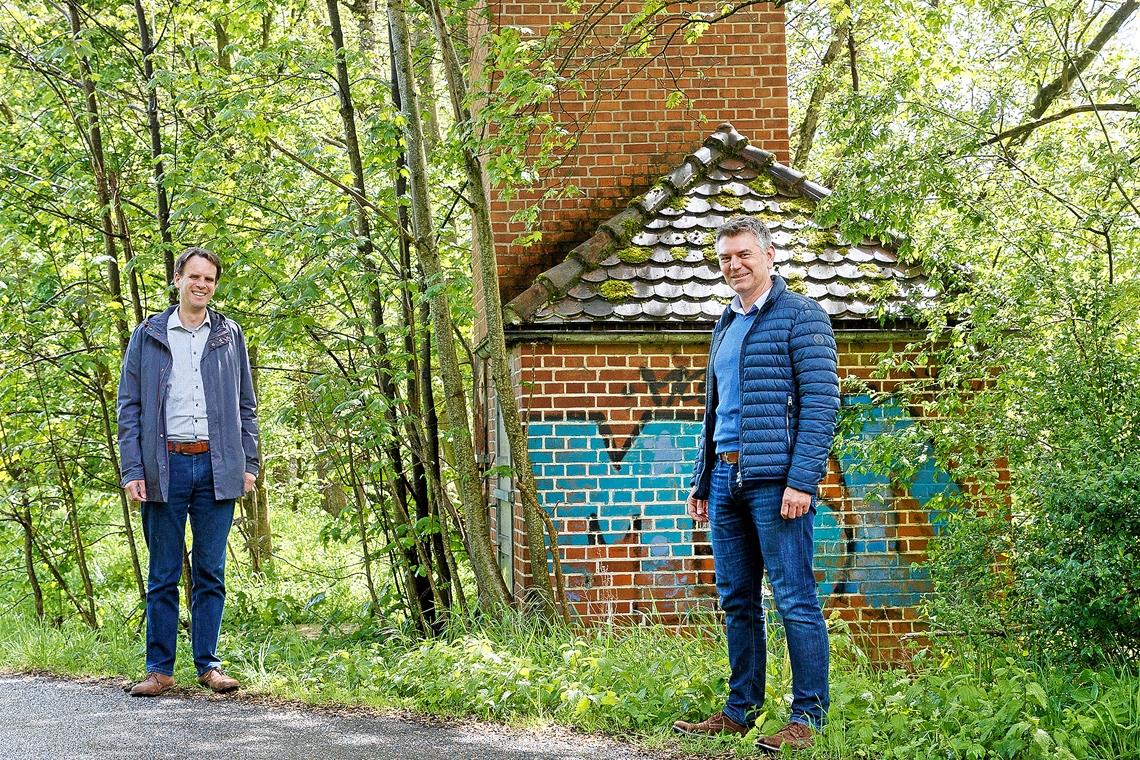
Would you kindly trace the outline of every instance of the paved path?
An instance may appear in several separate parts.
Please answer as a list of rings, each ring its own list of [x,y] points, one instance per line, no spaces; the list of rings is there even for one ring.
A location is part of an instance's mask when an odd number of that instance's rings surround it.
[[[152,699],[132,698],[113,684],[0,675],[0,760],[160,759],[170,758],[244,760],[563,760],[659,760],[662,755],[638,751],[617,743],[561,730],[551,733],[534,733],[485,724],[439,724],[385,715],[258,704],[250,700],[214,697],[195,692]]]

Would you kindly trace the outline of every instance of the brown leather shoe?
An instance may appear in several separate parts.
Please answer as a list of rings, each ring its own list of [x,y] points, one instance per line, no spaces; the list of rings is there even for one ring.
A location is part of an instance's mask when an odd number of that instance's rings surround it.
[[[689,735],[704,735],[709,736],[727,734],[746,735],[750,729],[728,718],[723,712],[717,712],[705,720],[698,723],[692,723],[681,720],[675,722],[672,727],[676,732]]]
[[[165,675],[155,672],[149,672],[145,679],[135,684],[129,691],[130,695],[136,697],[156,697],[170,690],[174,684],[174,679],[170,676]]]
[[[220,668],[213,668],[198,677],[198,683],[218,693],[225,693],[234,691],[240,688],[240,682],[224,673]]]
[[[806,749],[812,747],[814,743],[814,733],[813,729],[802,723],[791,721],[774,734],[760,738],[757,743],[760,748],[772,752],[779,752],[782,746],[787,746],[794,750]]]

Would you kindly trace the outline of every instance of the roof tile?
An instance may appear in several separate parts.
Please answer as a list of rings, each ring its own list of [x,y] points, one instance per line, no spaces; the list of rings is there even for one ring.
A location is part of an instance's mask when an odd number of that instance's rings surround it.
[[[789,287],[815,297],[839,327],[846,320],[863,320],[875,312],[902,314],[906,303],[923,304],[937,297],[918,267],[898,265],[895,252],[869,239],[856,247],[838,243],[833,231],[820,229],[810,218],[815,202],[829,194],[827,188],[806,180],[799,172],[775,162],[772,154],[754,147],[726,123],[710,136],[700,149],[620,214],[603,223],[593,237],[573,250],[565,262],[540,275],[537,283],[508,305],[508,315],[533,325],[586,324],[601,322],[692,324],[708,325],[718,317],[733,294],[721,276],[712,253],[716,229],[731,215],[742,213],[758,215],[768,223],[776,249],[776,270],[789,280]],[[612,280],[630,283],[634,292],[627,298],[611,301],[602,296],[604,284]],[[637,247],[637,258],[624,255],[625,247]],[[898,284],[894,289],[875,287],[890,280]]]

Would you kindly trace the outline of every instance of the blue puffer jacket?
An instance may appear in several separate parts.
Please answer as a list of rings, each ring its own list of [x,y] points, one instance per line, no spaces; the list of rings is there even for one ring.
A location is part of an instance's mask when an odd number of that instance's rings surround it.
[[[839,396],[836,346],[828,315],[817,303],[802,295],[789,291],[784,278],[774,275],[772,290],[743,342],[740,360],[741,385],[740,456],[738,481],[779,480],[800,491],[814,494],[824,475],[836,425]],[[727,306],[713,331],[706,374],[706,408],[699,452],[690,486],[696,499],[707,499],[716,455],[713,439],[717,398],[712,363],[728,325],[737,315]]]

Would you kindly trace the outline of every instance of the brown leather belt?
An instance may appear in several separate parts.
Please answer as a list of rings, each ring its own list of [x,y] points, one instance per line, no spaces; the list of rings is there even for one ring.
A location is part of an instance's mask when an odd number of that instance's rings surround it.
[[[169,452],[186,455],[195,455],[205,453],[209,451],[209,442],[204,440],[203,441],[187,442],[180,442],[168,441],[167,448]]]
[[[730,452],[722,452],[717,455],[720,461],[730,464],[737,464],[739,461],[739,451],[732,451]]]

